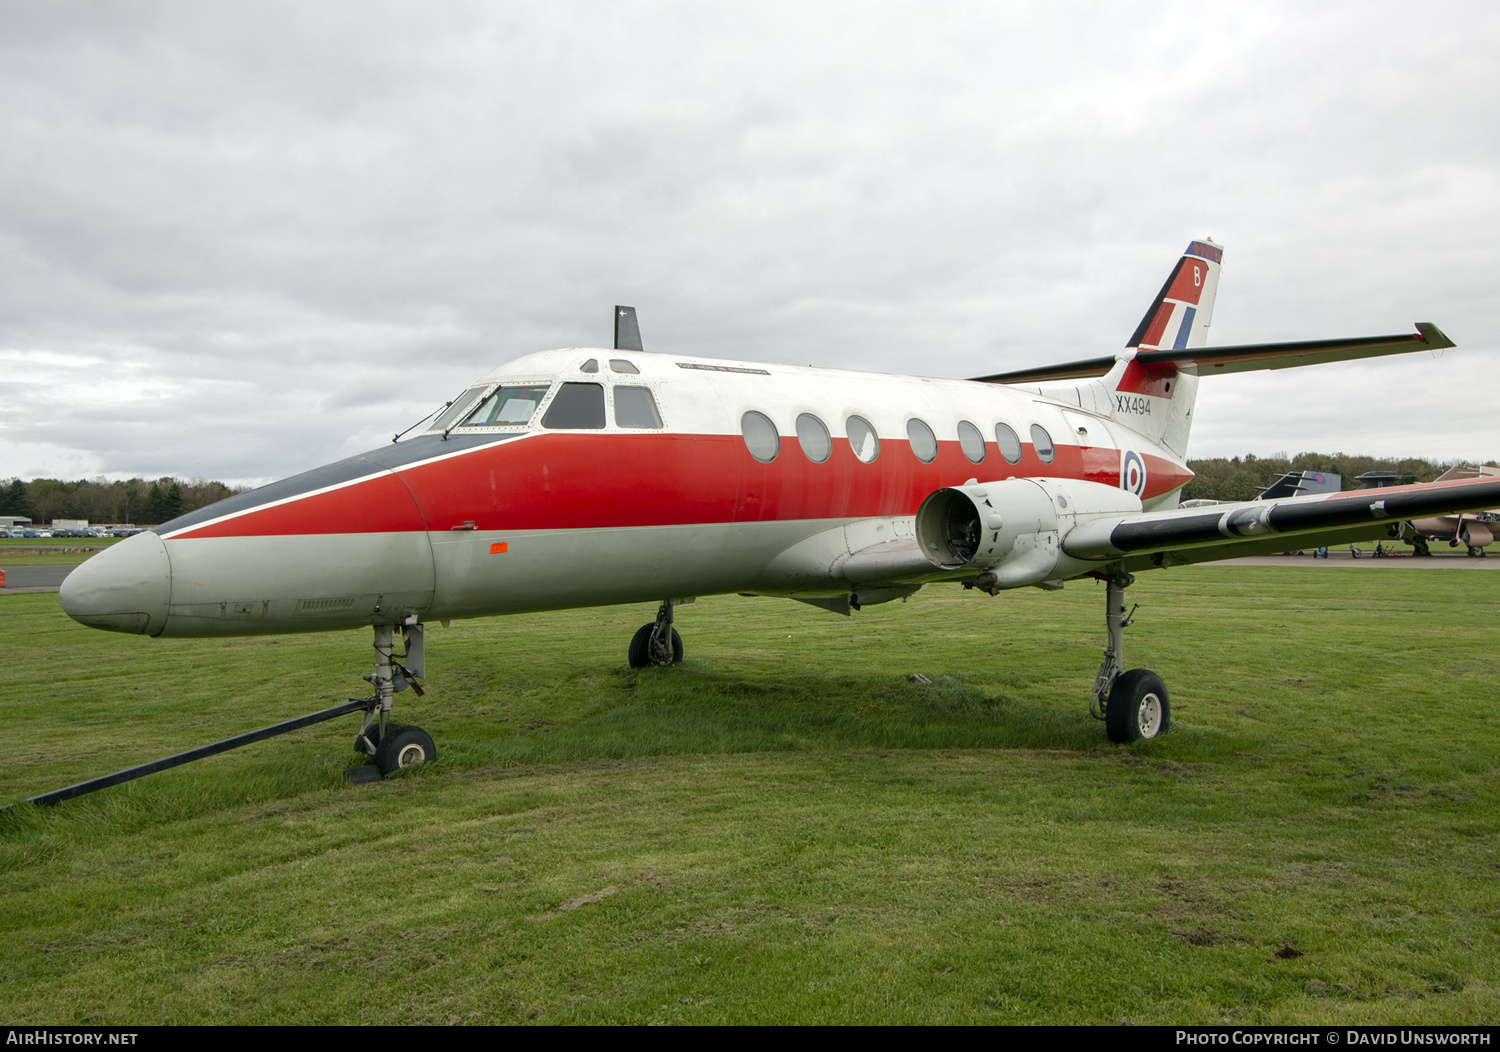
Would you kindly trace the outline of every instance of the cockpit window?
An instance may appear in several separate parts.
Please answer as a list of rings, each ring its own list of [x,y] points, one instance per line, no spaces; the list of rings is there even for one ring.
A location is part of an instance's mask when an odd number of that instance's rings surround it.
[[[552,429],[602,429],[606,424],[604,389],[602,383],[562,383],[542,421],[542,427]]]
[[[639,374],[639,370],[633,363],[628,360],[620,359],[610,359],[609,362],[611,370],[616,373],[627,374]]]
[[[457,426],[463,427],[506,426],[524,425],[528,423],[548,390],[548,385],[529,385],[525,386],[500,386]]]
[[[646,387],[617,385],[613,388],[616,422],[617,426],[624,428],[661,429],[663,425],[652,392]]]
[[[484,393],[489,385],[481,385],[470,388],[454,399],[431,426],[429,430],[445,430],[450,427],[473,407],[475,401]]]
[[[580,366],[580,371],[584,373],[597,373],[599,370],[598,359],[590,358]]]

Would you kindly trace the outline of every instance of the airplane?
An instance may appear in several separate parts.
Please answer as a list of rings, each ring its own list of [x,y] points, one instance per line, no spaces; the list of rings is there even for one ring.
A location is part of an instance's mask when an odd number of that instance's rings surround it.
[[[1450,547],[1464,546],[1469,557],[1484,557],[1488,546],[1493,543],[1500,532],[1500,511],[1492,508],[1469,515],[1427,517],[1412,521],[1407,539],[1418,556],[1431,555],[1427,540],[1446,540]],[[1469,467],[1458,466],[1448,470],[1435,481],[1440,482],[1463,478],[1500,477],[1500,468],[1492,466]]]
[[[1125,592],[1141,571],[1308,546],[1395,537],[1406,520],[1500,505],[1496,477],[1179,509],[1197,387],[1204,376],[1309,365],[1454,346],[1434,324],[1398,335],[1210,348],[1206,344],[1224,248],[1205,238],[1190,242],[1122,352],[1051,367],[959,380],[724,360],[643,350],[634,309],[616,308],[615,348],[561,348],[520,357],[482,376],[446,405],[424,432],[221,501],[118,543],[72,571],[59,591],[62,609],[85,626],[157,637],[217,636],[374,628],[374,692],[355,744],[383,774],[437,757],[430,735],[390,720],[394,695],[424,677],[424,626],[464,618],[625,603],[658,602],[656,619],[640,627],[626,649],[631,667],[668,666],[683,660],[675,611],[701,594],[787,596],[843,615],[908,596],[928,584],[955,583],[984,594],[1086,578],[1105,582],[1106,646],[1088,704],[1116,743],[1154,739],[1170,729],[1170,694],[1155,671],[1124,667]]]

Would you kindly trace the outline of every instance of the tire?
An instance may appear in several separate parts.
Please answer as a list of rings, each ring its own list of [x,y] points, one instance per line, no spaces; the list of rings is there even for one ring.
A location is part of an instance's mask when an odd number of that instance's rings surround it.
[[[437,751],[431,737],[419,727],[406,725],[389,726],[387,735],[377,745],[374,759],[381,772],[386,775],[427,762],[434,762],[437,758]]]
[[[1170,709],[1168,693],[1160,677],[1148,669],[1134,669],[1119,675],[1109,695],[1106,707],[1106,728],[1110,741],[1123,743],[1157,738],[1167,733],[1170,726]]]
[[[629,646],[628,653],[629,665],[633,668],[643,668],[655,665],[679,664],[682,660],[684,650],[680,635],[674,627],[671,631],[672,653],[670,662],[654,660],[650,652],[651,634],[655,627],[654,622],[642,626],[634,635]]]

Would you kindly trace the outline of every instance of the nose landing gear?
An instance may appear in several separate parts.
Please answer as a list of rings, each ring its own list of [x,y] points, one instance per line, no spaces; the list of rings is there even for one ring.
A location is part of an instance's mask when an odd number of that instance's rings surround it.
[[[413,618],[402,624],[404,653],[394,654],[394,625],[374,626],[375,672],[365,677],[375,687],[375,694],[366,700],[369,708],[354,743],[355,751],[372,757],[380,776],[437,759],[437,751],[431,736],[417,726],[392,724],[389,717],[395,694],[410,687],[419,698],[425,693],[416,681],[424,674],[423,626]],[[374,781],[368,767],[354,769],[345,776],[352,781]]]

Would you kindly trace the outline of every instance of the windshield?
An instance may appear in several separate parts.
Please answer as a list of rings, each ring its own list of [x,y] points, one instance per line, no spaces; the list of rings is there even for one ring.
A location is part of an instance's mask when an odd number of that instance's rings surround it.
[[[445,430],[449,428],[469,410],[489,385],[480,385],[468,389],[450,403],[448,407],[427,430]]]
[[[458,426],[463,427],[512,426],[527,424],[548,391],[548,384],[519,386],[503,386],[498,388],[479,404]]]

